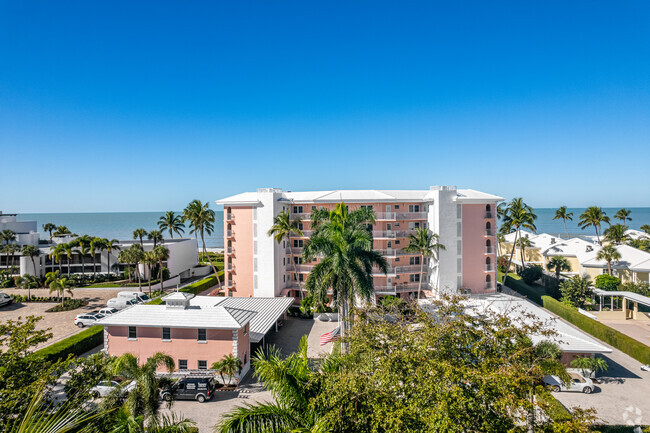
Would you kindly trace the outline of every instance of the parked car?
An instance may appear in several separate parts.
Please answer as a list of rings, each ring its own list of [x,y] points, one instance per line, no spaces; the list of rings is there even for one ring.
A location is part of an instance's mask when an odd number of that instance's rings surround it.
[[[584,377],[581,373],[574,371],[567,371],[571,379],[570,384],[564,384],[558,376],[551,375],[545,376],[542,380],[544,384],[551,386],[552,390],[556,392],[565,391],[575,391],[590,394],[594,389],[594,385],[592,380]]]
[[[98,313],[103,315],[106,316],[117,313],[119,310],[115,308],[110,308],[106,307],[108,308],[103,308],[98,311]]]
[[[5,293],[0,292],[0,306],[10,305],[13,301],[13,297],[12,299],[11,296]]]
[[[80,314],[75,317],[74,321],[75,325],[82,329],[85,326],[93,326],[97,320],[104,318],[105,316],[101,314],[97,313],[83,313],[85,314]]]
[[[120,383],[110,380],[112,381],[100,381],[98,385],[90,389],[91,394],[96,398],[99,397],[105,397],[111,393],[112,391],[121,386]],[[126,392],[130,392],[136,386],[136,382],[133,381],[123,387]]]
[[[133,299],[128,299],[123,297],[121,298],[112,298],[108,300],[107,305],[108,308],[113,308],[119,310],[121,310],[127,307],[138,304],[137,300]]]
[[[165,389],[161,392],[161,396],[165,401],[170,401],[174,398],[178,400],[195,400],[201,403],[212,398],[213,394],[214,394],[215,384],[214,380],[210,378],[183,378],[170,387]]]
[[[149,296],[142,292],[132,291],[123,291],[118,293],[118,298],[135,299],[136,299],[137,302],[141,303],[145,303],[150,301],[150,300]]]

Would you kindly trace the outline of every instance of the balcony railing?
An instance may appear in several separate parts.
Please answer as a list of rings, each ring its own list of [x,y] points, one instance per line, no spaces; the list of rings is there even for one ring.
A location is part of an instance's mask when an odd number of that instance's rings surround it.
[[[293,271],[301,273],[309,273],[313,269],[314,265],[307,265],[303,264],[294,266],[293,264],[289,264],[288,263],[287,268],[289,271]]]
[[[287,246],[286,250],[286,254],[291,254],[293,253],[295,255],[302,255],[303,251],[303,248],[301,247],[296,247],[288,248]]]
[[[493,236],[493,231],[490,229],[486,229],[485,234],[485,236]]]
[[[302,220],[310,220],[311,218],[311,213],[292,213],[291,215],[292,219],[299,218]]]
[[[487,219],[491,219],[492,217],[492,213],[490,212],[486,212],[485,214],[485,218]]]
[[[226,253],[229,254],[233,254],[235,250],[234,249],[233,247],[227,247],[226,249]]]
[[[393,256],[400,255],[398,256],[407,255],[417,255],[417,253],[410,253],[403,250],[391,249],[377,249],[377,251],[381,254],[385,256]]]
[[[485,252],[486,254],[490,254],[494,253],[494,248],[490,246],[485,248]]]
[[[226,269],[229,271],[233,271],[235,270],[235,266],[231,263],[229,263],[226,265]]]
[[[230,213],[226,213],[226,220],[228,221],[232,221],[234,218],[234,214]]]
[[[488,272],[492,271],[494,270],[493,265],[489,264],[491,265],[486,265],[485,267],[485,271]]]
[[[227,230],[227,237],[230,238],[234,236],[234,231],[232,230]]]
[[[386,295],[391,295],[395,296],[397,293],[395,286],[380,286],[374,285],[374,290],[375,294]]]
[[[293,234],[290,236],[300,238],[302,237],[303,238],[309,237],[312,233],[312,230],[302,230],[303,236],[297,235],[298,234]]]
[[[373,237],[376,238],[394,239],[395,238],[405,238],[407,237],[412,233],[414,232],[410,231],[373,231]]]
[[[420,265],[411,265],[409,266],[400,266],[395,268],[396,273],[419,273],[420,271]],[[428,268],[425,266],[422,267],[422,271],[425,275],[428,271]]]
[[[425,212],[400,212],[402,213],[397,213],[397,219],[400,220],[420,220],[427,219],[427,213]]]
[[[397,214],[393,212],[377,212],[376,215],[376,220],[396,220],[397,218]]]

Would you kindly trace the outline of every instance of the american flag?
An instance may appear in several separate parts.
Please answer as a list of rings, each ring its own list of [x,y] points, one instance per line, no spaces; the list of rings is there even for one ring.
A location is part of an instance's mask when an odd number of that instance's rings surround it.
[[[320,344],[321,346],[326,344],[339,338],[340,338],[340,326],[336,328],[333,331],[322,334],[320,338]]]

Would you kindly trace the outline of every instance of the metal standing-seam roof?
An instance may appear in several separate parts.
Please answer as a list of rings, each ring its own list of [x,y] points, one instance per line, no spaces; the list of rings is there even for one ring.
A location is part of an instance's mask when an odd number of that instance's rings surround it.
[[[595,295],[602,296],[608,296],[623,297],[634,302],[647,306],[650,306],[650,298],[637,293],[626,291],[608,291],[600,289],[594,288],[593,291]]]

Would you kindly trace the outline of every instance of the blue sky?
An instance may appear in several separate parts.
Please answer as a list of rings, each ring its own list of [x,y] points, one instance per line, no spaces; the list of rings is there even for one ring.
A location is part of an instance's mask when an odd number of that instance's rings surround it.
[[[419,189],[438,184],[452,184],[509,197],[522,196],[533,206],[650,206],[650,19],[650,2],[509,2],[254,2],[242,0],[234,2],[96,1],[62,2],[0,1],[0,211],[15,212],[149,211],[181,208],[192,199],[213,200],[242,191],[271,186],[291,190],[350,188]]]

